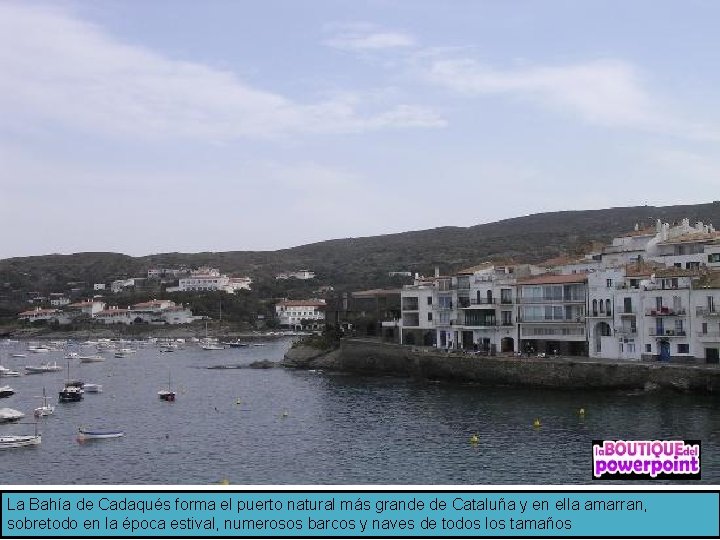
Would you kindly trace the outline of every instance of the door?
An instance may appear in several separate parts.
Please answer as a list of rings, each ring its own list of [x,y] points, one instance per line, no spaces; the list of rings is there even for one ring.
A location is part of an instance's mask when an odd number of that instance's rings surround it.
[[[712,364],[716,364],[720,363],[720,350],[717,348],[706,348],[705,351],[706,363]]]
[[[669,361],[670,359],[671,352],[670,351],[670,343],[667,341],[661,341],[660,344],[660,361]]]

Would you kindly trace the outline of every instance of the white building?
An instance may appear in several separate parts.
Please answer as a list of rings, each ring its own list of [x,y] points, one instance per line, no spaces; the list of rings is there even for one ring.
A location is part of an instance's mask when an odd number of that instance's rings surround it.
[[[50,299],[50,305],[57,307],[61,307],[70,304],[71,300],[67,297],[66,297],[64,293],[50,293],[49,297]]]
[[[97,300],[84,300],[79,302],[66,305],[66,313],[73,313],[76,315],[86,315],[90,317],[94,317],[99,312],[105,309],[105,303]]]
[[[96,283],[93,285],[93,289],[96,291],[106,290],[106,284],[104,283]]]
[[[126,279],[121,279],[115,280],[111,283],[110,287],[111,293],[118,293],[131,288],[135,286],[135,278],[130,278]]]
[[[309,270],[297,270],[299,271],[282,272],[277,274],[276,277],[277,280],[288,279],[293,279],[306,280],[315,278],[315,273]]]
[[[233,278],[221,273],[217,268],[201,267],[196,270],[192,271],[189,276],[180,278],[177,287],[168,288],[166,292],[221,291],[232,294],[239,290],[250,290],[252,279],[248,277],[241,277]]]
[[[325,314],[324,309],[326,304],[324,299],[311,299],[309,300],[284,300],[275,305],[276,315],[278,319],[281,327],[296,330],[321,330],[324,326]]]
[[[37,309],[22,312],[18,314],[18,320],[25,320],[29,322],[44,321],[51,322],[56,322],[60,324],[64,324],[70,321],[70,318],[60,310],[56,309],[43,309],[38,307]]]
[[[153,300],[146,302],[138,303],[125,309],[119,308],[115,306],[97,313],[95,317],[98,321],[107,324],[136,324],[140,323],[155,324],[187,324],[195,320],[190,309],[181,305],[178,305],[169,300]]]

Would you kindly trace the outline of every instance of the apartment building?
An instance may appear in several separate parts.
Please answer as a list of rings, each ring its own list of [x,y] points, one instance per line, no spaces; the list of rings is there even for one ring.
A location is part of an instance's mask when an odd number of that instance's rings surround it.
[[[314,331],[323,329],[325,320],[325,300],[321,299],[295,300],[287,300],[287,299],[275,304],[276,315],[282,328],[305,331]]]

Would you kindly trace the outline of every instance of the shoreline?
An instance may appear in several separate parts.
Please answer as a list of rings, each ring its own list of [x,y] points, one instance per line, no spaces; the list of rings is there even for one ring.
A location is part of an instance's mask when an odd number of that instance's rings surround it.
[[[478,356],[459,353],[448,353],[361,339],[351,339],[342,341],[337,348],[323,351],[299,344],[289,350],[283,362],[284,367],[300,369],[326,369],[370,375],[398,375],[430,380],[442,380],[494,386],[511,386],[581,390],[646,390],[665,389],[681,392],[720,395],[720,365],[647,362],[570,357],[547,358],[504,356]]]

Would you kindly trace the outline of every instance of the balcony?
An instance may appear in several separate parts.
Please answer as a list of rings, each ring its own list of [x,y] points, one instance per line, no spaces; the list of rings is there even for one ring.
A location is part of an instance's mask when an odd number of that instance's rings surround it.
[[[649,330],[649,335],[656,337],[687,337],[687,332],[684,330],[673,330],[659,329],[655,328]]]
[[[491,299],[485,298],[470,298],[470,304],[473,305],[494,305],[498,304],[498,299],[496,298],[489,298]]]
[[[636,311],[633,307],[629,309],[624,309],[619,313],[620,317],[633,317],[636,315]]]
[[[603,318],[612,317],[612,312],[610,311],[605,312],[601,311],[589,311],[587,315],[588,318]]]
[[[558,298],[530,297],[519,297],[518,302],[522,304],[557,304],[578,303],[585,304],[585,298],[574,298],[570,297]]]
[[[702,342],[714,342],[716,343],[720,342],[720,332],[705,332],[705,333],[698,331],[697,333],[698,339]]]
[[[720,317],[720,312],[714,307],[711,308],[698,306],[696,309],[696,315],[706,317]]]
[[[562,318],[548,319],[543,317],[533,318],[529,318],[519,315],[516,320],[521,323],[568,323],[585,324],[585,317],[566,317]]]
[[[638,336],[638,334],[637,329],[630,329],[623,328],[615,330],[615,335],[618,337],[629,338],[633,338]]]
[[[672,308],[664,307],[659,308],[661,309],[655,308],[649,309],[651,308],[646,309],[645,314],[646,316],[657,317],[665,317],[682,316],[686,316],[686,309],[682,308],[676,310]]]

